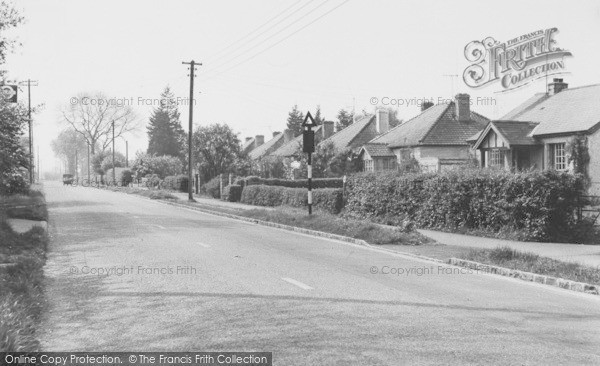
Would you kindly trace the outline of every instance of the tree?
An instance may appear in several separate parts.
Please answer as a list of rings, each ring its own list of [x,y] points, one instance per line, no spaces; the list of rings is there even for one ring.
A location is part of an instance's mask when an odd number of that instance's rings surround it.
[[[51,142],[51,148],[56,156],[67,163],[67,171],[74,175],[80,162],[85,163],[87,162],[83,159],[87,159],[87,144],[83,136],[71,128],[69,128],[62,131],[57,138]],[[76,154],[78,158],[76,163]]]
[[[120,104],[108,98],[101,93],[81,93],[76,97],[72,98],[69,106],[63,107],[62,112],[63,120],[73,128],[77,132],[82,135],[91,148],[91,153],[95,154],[97,145],[103,152],[112,142],[113,133],[112,124],[114,120],[114,136],[117,138],[128,132],[132,131],[138,128],[136,121],[136,116],[133,110],[130,106]]]
[[[322,116],[321,113],[321,109],[320,105],[318,105],[314,116],[314,120],[317,126],[318,125],[322,125],[325,120]]]
[[[113,157],[112,152],[108,152],[104,159],[102,160],[101,165],[102,170],[105,172],[112,169],[113,167]],[[122,153],[115,151],[114,162],[114,167],[116,168],[121,167],[125,167],[126,165],[126,159],[124,155]]]
[[[102,164],[105,158],[109,155],[108,151],[100,151],[93,155],[91,163],[93,171],[97,174],[101,176],[101,180],[103,183],[103,177],[106,171],[102,168]]]
[[[289,112],[287,122],[287,128],[293,131],[295,136],[299,136],[302,132],[302,125],[304,121],[304,114],[298,110],[298,106],[294,104],[293,110]]]
[[[0,194],[10,194],[24,192],[28,187],[27,182],[25,179],[26,172],[29,168],[29,155],[22,144],[21,139],[24,133],[24,128],[27,124],[27,111],[20,105],[11,105],[0,98]]]
[[[193,134],[193,152],[195,161],[199,164],[202,176],[202,181],[207,181],[222,173],[234,173],[237,164],[242,157],[242,153],[240,145],[240,141],[236,133],[226,124],[213,124],[205,127],[203,126],[198,127]]]
[[[185,139],[185,134],[181,125],[179,112],[177,106],[174,102],[175,98],[168,85],[161,94],[161,103],[153,112],[147,127],[147,131],[149,142],[147,152],[148,154],[163,155],[168,155],[183,158],[182,149],[182,144]]]
[[[180,159],[169,155],[159,156],[143,153],[137,153],[136,158],[132,166],[132,170],[135,174],[136,179],[140,179],[149,175],[156,174],[160,179],[164,179],[167,176],[182,174],[183,165]]]
[[[0,3],[0,65],[5,63],[7,54],[15,48],[16,43],[15,39],[4,36],[10,33],[10,29],[16,28],[18,26],[25,20],[12,5],[10,2],[2,1]],[[0,70],[0,76],[4,76],[6,72],[5,70]]]
[[[0,194],[4,195],[6,194],[23,193],[29,188],[25,176],[26,171],[30,169],[29,162],[29,152],[24,149],[20,141],[24,133],[24,127],[27,123],[27,112],[23,106],[19,104],[15,105],[5,102],[3,98],[0,98]],[[0,1],[0,66],[5,63],[7,54],[13,50],[15,46],[15,40],[4,35],[10,34],[10,30],[16,27],[23,22],[23,18],[14,8],[11,3],[4,1]],[[4,78],[6,71],[0,68],[0,77]]]
[[[403,120],[398,119],[397,114],[398,114],[398,110],[392,107],[379,107],[379,109],[384,109],[388,111],[389,121],[389,127],[390,129],[395,127],[401,124]]]
[[[341,109],[338,113],[337,117],[336,130],[338,132],[352,124],[354,121],[354,113]]]

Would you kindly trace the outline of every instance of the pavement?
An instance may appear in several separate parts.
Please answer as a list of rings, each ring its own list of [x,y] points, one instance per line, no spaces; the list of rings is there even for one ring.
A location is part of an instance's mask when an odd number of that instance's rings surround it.
[[[48,182],[45,186],[51,239],[46,267],[48,310],[42,320],[40,337],[44,351],[272,351],[275,365],[514,364],[600,364],[600,297],[508,278],[473,272],[372,248],[257,225],[167,205],[133,195],[81,187],[66,187]]]
[[[420,229],[420,233],[431,238],[439,243],[449,245],[474,248],[486,249],[507,246],[516,250],[535,253],[539,255],[563,261],[576,262],[597,268],[600,267],[600,245],[569,244],[557,243],[524,242],[482,237]]]

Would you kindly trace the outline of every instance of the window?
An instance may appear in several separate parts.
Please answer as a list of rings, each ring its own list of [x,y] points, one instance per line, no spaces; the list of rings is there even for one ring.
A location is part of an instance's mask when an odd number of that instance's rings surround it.
[[[551,162],[554,169],[559,171],[563,171],[567,170],[567,160],[565,148],[565,143],[558,143],[554,144],[550,144]]]
[[[393,158],[384,158],[383,161],[383,169],[386,170],[391,170],[396,168],[395,159]]]
[[[373,160],[364,160],[364,171],[368,172],[372,172],[374,169],[374,167]]]
[[[488,166],[491,167],[504,167],[505,163],[505,151],[503,150],[495,149],[489,151],[489,159]]]

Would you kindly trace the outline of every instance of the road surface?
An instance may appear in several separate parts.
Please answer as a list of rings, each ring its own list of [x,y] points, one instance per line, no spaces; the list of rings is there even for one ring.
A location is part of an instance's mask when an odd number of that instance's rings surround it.
[[[134,196],[90,188],[68,187],[48,182],[45,186],[50,216],[49,228],[52,238],[46,269],[49,310],[43,321],[42,343],[45,351],[272,351],[275,365],[518,364],[600,364],[600,297],[490,275],[471,273],[455,273],[458,269],[333,241],[199,213]]]

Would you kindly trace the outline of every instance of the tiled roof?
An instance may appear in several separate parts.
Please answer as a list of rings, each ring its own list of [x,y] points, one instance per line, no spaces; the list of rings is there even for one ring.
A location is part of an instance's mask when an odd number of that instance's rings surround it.
[[[334,147],[339,150],[349,147],[354,139],[368,126],[370,122],[375,120],[375,115],[366,115],[345,128],[326,139],[323,142],[329,141],[333,143]]]
[[[243,143],[242,147],[242,151],[247,153],[252,149],[253,149],[255,138],[251,138],[249,139]]]
[[[536,94],[509,112],[500,119],[503,120],[513,120],[518,116],[530,110],[540,103],[547,99],[548,95],[545,93],[536,93]]]
[[[270,140],[250,151],[248,155],[252,159],[258,159],[264,155],[268,154],[270,150],[282,140],[284,139],[284,135],[285,134],[282,133],[278,134]]]
[[[294,155],[298,150],[302,148],[303,136],[299,135],[287,143],[281,146],[270,154],[275,156],[288,157]],[[322,124],[315,129],[315,137],[321,130]]]
[[[584,131],[588,131],[600,123],[600,84],[596,84],[577,88],[567,89],[549,97],[520,113],[513,114],[511,120],[539,122],[539,126],[533,131],[533,136],[552,134],[571,133]]]
[[[370,143],[383,143],[387,144],[391,147],[400,146],[411,146],[418,145],[421,139],[425,136],[432,126],[448,108],[448,104],[439,104],[426,109],[424,112],[392,129],[387,133],[372,140]]]
[[[533,145],[537,144],[534,138],[530,136],[530,134],[534,128],[538,125],[538,123],[530,122],[508,121],[491,121],[493,125],[510,146],[519,145]]]
[[[394,157],[395,155],[392,150],[388,148],[386,144],[381,144],[367,143],[369,144],[365,144],[362,148],[372,157]]]
[[[490,120],[474,112],[471,112],[471,120],[463,122],[459,122],[455,116],[455,102],[434,105],[420,114],[406,122],[396,127],[386,134],[372,140],[371,143],[386,143],[390,148],[416,146],[419,145],[467,145],[466,140],[485,127]]]

